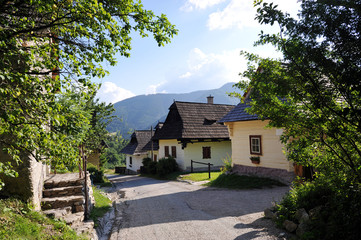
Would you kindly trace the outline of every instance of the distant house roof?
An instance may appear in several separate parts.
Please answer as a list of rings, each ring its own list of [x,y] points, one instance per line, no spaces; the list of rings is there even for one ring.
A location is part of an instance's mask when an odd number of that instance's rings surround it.
[[[255,120],[259,120],[258,116],[256,115],[252,115],[246,112],[245,110],[250,107],[250,100],[249,100],[242,103],[240,103],[233,109],[221,119],[218,121],[221,123],[227,122],[246,121]]]
[[[232,105],[205,103],[183,102],[176,101],[170,106],[168,115],[162,127],[155,132],[154,139],[200,139],[229,138],[227,127],[216,122],[236,106]]]
[[[149,152],[151,149],[151,144],[152,146],[151,139],[152,137],[151,130],[137,130],[131,135],[131,139],[130,141],[121,151],[121,153],[126,154],[135,155],[146,154],[148,150]],[[158,150],[159,146],[158,145],[158,141],[153,141],[153,150]],[[154,136],[154,132],[153,130],[153,134]]]

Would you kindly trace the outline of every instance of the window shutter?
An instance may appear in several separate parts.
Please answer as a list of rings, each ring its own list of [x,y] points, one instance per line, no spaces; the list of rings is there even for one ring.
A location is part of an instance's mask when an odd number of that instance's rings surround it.
[[[207,159],[211,158],[211,148],[209,147],[202,147],[203,157],[203,159]]]
[[[176,155],[176,146],[172,146],[171,150],[172,148],[172,157],[174,158],[178,157]]]
[[[169,146],[165,146],[164,148],[165,152],[165,157],[169,157]]]

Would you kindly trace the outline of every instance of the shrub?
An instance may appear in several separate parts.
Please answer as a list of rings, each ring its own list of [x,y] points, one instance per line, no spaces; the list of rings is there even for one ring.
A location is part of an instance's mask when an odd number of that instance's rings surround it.
[[[168,174],[174,172],[178,170],[178,165],[175,159],[171,157],[167,157],[169,158],[163,158],[159,160],[156,166],[157,174],[161,177],[163,177]]]
[[[228,156],[223,159],[222,160],[224,164],[225,165],[221,167],[220,170],[222,174],[228,172],[228,173],[232,172],[232,159],[227,153],[227,155]]]
[[[357,239],[361,234],[361,230],[359,226],[361,225],[361,201],[361,191],[360,186],[355,186],[349,187],[349,185],[340,183],[336,188],[326,177],[319,177],[312,182],[308,182],[294,186],[292,190],[284,197],[280,204],[277,205],[277,223],[280,227],[285,219],[296,222],[295,213],[298,209],[304,208],[308,212],[313,209],[320,208],[319,213],[311,217],[308,223],[308,232],[301,239]]]
[[[143,168],[141,168],[141,173],[150,174],[156,174],[156,167],[157,163],[151,160],[151,158],[147,157],[142,160]]]
[[[90,163],[89,163],[87,167],[88,173],[89,171],[90,177],[91,179],[94,184],[100,183],[104,183],[104,171],[102,170],[98,170],[96,166]]]

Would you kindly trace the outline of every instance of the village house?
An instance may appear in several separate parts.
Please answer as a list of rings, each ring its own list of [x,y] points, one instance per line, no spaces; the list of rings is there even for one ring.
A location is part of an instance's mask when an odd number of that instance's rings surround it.
[[[232,144],[232,158],[233,170],[241,174],[251,174],[273,178],[290,182],[294,177],[293,169],[294,170],[293,164],[287,160],[284,152],[283,145],[280,140],[283,131],[282,129],[266,128],[266,126],[269,122],[269,120],[260,120],[257,115],[247,114],[246,109],[250,107],[250,99],[246,99],[244,103],[240,103],[219,121],[228,127],[228,129]]]
[[[218,168],[223,165],[223,160],[231,155],[231,144],[228,132],[227,127],[217,122],[227,113],[234,108],[234,105],[216,104],[213,103],[213,97],[209,95],[207,103],[185,102],[176,101],[170,106],[168,114],[162,128],[157,129],[153,138],[159,142],[159,158],[163,158],[171,156],[175,158],[180,170],[190,170],[191,166],[191,160],[200,162],[213,164],[213,168]],[[195,164],[193,168],[198,169],[206,167],[205,165]]]
[[[152,137],[154,134],[154,130],[135,130],[133,134],[131,135],[131,139],[129,143],[121,150],[121,153],[126,154],[126,168],[127,170],[135,173],[139,172],[140,168],[142,165],[142,160],[148,157],[153,159],[153,161],[158,161],[158,141],[153,141]],[[158,124],[156,128],[157,129],[162,124]]]

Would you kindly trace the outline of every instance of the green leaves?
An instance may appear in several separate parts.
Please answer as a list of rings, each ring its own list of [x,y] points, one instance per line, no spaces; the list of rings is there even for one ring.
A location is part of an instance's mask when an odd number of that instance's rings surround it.
[[[360,78],[361,54],[361,23],[360,0],[354,1],[349,0],[341,1],[326,0],[322,1],[310,0],[302,2],[302,9],[299,14],[301,19],[291,19],[289,15],[278,10],[276,5],[255,1],[255,6],[258,7],[256,19],[262,24],[279,24],[281,32],[273,35],[262,33],[254,45],[272,44],[275,48],[283,53],[283,59],[264,59],[250,53],[241,53],[249,60],[248,69],[242,75],[252,80],[238,83],[237,86],[247,90],[252,89],[252,107],[249,111],[263,117],[271,118],[270,126],[285,129],[284,133],[281,139],[286,145],[289,159],[305,166],[312,166],[325,175],[330,175],[334,181],[338,180],[361,183],[361,172],[359,167],[361,163],[361,136],[360,132],[361,116],[361,83]]]
[[[43,0],[32,0],[30,5],[27,1],[16,0],[3,3],[0,10],[0,57],[0,144],[14,159],[18,159],[20,151],[33,155],[39,161],[60,162],[64,165],[77,161],[77,150],[73,150],[80,142],[85,141],[94,146],[91,142],[98,137],[95,133],[101,131],[101,135],[105,135],[104,120],[111,111],[111,106],[96,102],[91,105],[97,86],[90,81],[93,77],[103,78],[107,72],[102,65],[106,63],[116,65],[115,54],[119,54],[126,57],[130,57],[131,41],[130,34],[134,31],[143,36],[153,35],[158,45],[169,43],[171,38],[178,33],[174,26],[170,23],[165,15],[157,16],[151,11],[145,10],[141,4],[132,0],[61,0],[57,1]],[[97,111],[96,120],[100,122],[92,125],[92,110]],[[0,172],[8,171],[3,167]]]

